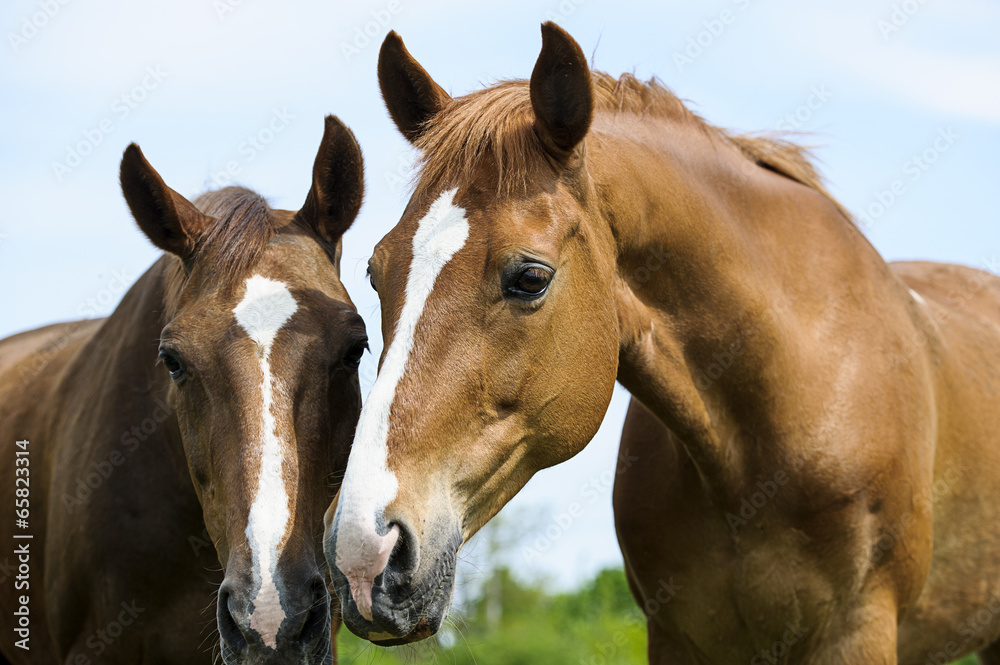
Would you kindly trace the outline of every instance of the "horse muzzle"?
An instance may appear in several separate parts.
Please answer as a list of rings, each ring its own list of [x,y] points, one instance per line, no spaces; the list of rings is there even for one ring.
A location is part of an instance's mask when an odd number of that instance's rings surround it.
[[[330,598],[324,578],[316,571],[304,583],[294,587],[284,582],[279,582],[280,587],[288,590],[282,594],[280,605],[263,603],[260,596],[251,601],[251,586],[228,574],[219,591],[217,616],[223,662],[228,665],[332,665]]]
[[[355,634],[381,646],[389,646],[419,641],[437,633],[450,608],[454,589],[457,554],[462,542],[459,530],[443,529],[444,537],[424,537],[421,542],[406,524],[397,522],[382,528],[383,535],[372,534],[368,537],[376,543],[369,550],[376,553],[389,542],[392,550],[384,553],[385,565],[369,578],[357,572],[358,564],[351,565],[352,557],[336,550],[340,536],[337,521],[324,544],[334,589],[341,602],[343,622]]]

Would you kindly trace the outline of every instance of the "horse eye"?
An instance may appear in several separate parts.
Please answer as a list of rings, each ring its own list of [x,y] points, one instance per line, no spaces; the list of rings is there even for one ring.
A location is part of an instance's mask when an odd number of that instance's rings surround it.
[[[358,368],[364,354],[368,349],[367,339],[351,348],[344,357],[343,361],[346,366],[352,369]]]
[[[186,372],[184,365],[178,357],[171,351],[167,349],[160,349],[159,357],[175,383],[179,383],[184,379]]]
[[[377,293],[377,289],[374,278],[370,268],[366,271],[366,275],[371,286],[373,290]]]
[[[551,271],[543,266],[536,265],[532,265],[525,268],[517,274],[513,283],[507,290],[514,295],[529,299],[538,297],[544,294],[548,287],[552,277]]]

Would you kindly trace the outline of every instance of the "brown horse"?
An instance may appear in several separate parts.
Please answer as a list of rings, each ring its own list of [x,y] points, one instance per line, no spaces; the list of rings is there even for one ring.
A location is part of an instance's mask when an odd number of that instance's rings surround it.
[[[377,382],[363,411],[338,503],[327,514],[327,557],[350,630],[379,643],[407,642],[435,632],[450,604],[457,550],[540,469],[566,460],[585,446],[599,427],[617,378],[634,396],[615,493],[617,524],[633,592],[647,614],[651,663],[904,663],[943,662],[991,644],[1000,632],[1000,518],[1000,279],[959,266],[885,263],[826,191],[802,149],[778,140],[731,135],[705,123],[658,83],[592,72],[573,38],[549,22],[530,81],[510,81],[452,100],[391,33],[382,47],[378,76],[389,114],[423,155],[417,186],[400,222],[376,247],[369,270],[382,302],[385,349]]]
[[[15,466],[30,469],[30,489],[25,481],[27,528],[0,519],[0,540],[28,547],[23,587],[5,583],[0,600],[5,626],[16,622],[0,636],[0,652],[11,663],[212,663],[213,642],[220,637],[224,663],[321,663],[332,661],[330,600],[322,551],[322,518],[340,483],[360,407],[357,367],[367,343],[365,328],[339,278],[340,239],[358,213],[363,194],[362,155],[351,132],[333,116],[328,116],[308,198],[298,213],[271,209],[260,195],[237,187],[204,194],[193,205],[166,185],[133,143],[120,164],[124,196],[142,232],[166,253],[137,281],[108,319],[53,325],[0,341],[0,447],[4,480],[0,500],[13,509]],[[210,629],[216,596],[218,635]]]

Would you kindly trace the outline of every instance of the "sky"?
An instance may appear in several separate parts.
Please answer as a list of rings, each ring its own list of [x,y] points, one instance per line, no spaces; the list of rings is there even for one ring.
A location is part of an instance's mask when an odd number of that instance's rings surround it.
[[[379,45],[389,29],[399,31],[411,52],[452,96],[467,93],[499,79],[529,77],[540,47],[539,23],[553,19],[574,36],[599,70],[657,77],[711,123],[741,131],[777,130],[798,132],[794,139],[813,146],[832,192],[859,219],[867,236],[887,260],[924,258],[1000,270],[1000,39],[1000,3],[990,0],[846,0],[807,3],[788,0],[711,0],[698,2],[581,0],[452,2],[443,0],[359,0],[351,2],[279,2],[272,0],[182,0],[160,1],[5,0],[0,21],[0,337],[56,321],[106,315],[159,254],[133,224],[117,185],[118,162],[127,143],[135,140],[169,185],[188,197],[230,183],[252,187],[277,207],[296,210],[304,201],[326,114],[335,113],[354,130],[366,157],[366,196],[362,212],[344,239],[343,281],[368,325],[373,353],[362,362],[363,393],[370,389],[381,347],[378,302],[363,276],[372,247],[398,220],[406,201],[414,154],[393,126],[380,100],[375,70]],[[628,395],[619,386],[599,434],[583,452],[560,466],[540,472],[500,515],[513,546],[505,561],[525,577],[546,579],[554,587],[569,587],[604,566],[622,562],[613,530],[610,486]],[[490,549],[479,543],[464,556],[473,569]]]

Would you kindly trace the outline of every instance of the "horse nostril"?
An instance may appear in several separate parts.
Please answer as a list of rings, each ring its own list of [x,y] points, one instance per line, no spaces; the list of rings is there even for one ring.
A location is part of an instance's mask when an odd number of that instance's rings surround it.
[[[310,591],[308,595],[313,599],[310,605],[306,608],[304,620],[298,639],[299,644],[304,647],[310,647],[326,637],[330,629],[330,615],[329,610],[330,598],[325,581],[322,577],[317,576],[309,584]]]
[[[382,573],[382,585],[387,588],[407,585],[418,566],[418,545],[407,525],[401,522],[394,522],[390,524],[390,529],[394,526],[398,528],[399,534],[394,548]]]
[[[248,649],[248,643],[244,633],[230,606],[234,599],[229,590],[224,587],[219,590],[217,618],[220,636],[225,646],[235,654],[245,654]]]
[[[406,525],[399,522],[394,522],[395,525],[399,527],[399,542],[389,558],[389,565],[394,569],[404,573],[411,573],[417,569],[418,549],[416,540],[413,536],[413,532]]]

